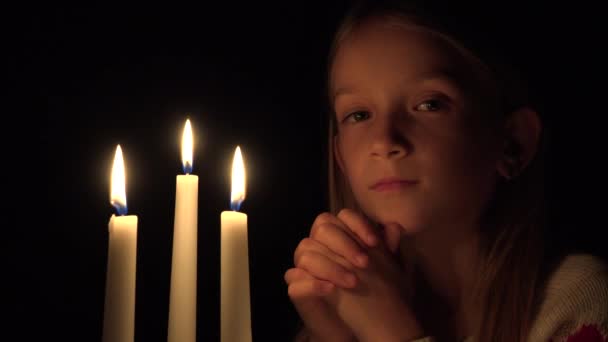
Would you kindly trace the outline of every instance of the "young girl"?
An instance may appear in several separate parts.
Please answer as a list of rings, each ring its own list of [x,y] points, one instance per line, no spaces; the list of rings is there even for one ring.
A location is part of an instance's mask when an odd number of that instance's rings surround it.
[[[414,6],[379,5],[377,1],[356,7],[338,31],[330,57],[329,94],[333,113],[330,119],[329,143],[331,212],[319,215],[312,225],[309,237],[302,240],[294,253],[295,267],[284,273],[289,295],[305,325],[296,340],[320,341],[607,341],[608,332],[608,268],[598,257],[582,254],[561,256],[544,245],[544,213],[542,156],[545,144],[541,119],[531,106],[523,83],[491,50],[446,25],[440,26]]]

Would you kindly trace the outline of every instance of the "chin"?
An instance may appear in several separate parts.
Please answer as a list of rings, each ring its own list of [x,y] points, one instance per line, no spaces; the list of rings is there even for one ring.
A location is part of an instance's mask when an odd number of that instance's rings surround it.
[[[407,235],[416,233],[424,230],[425,225],[422,216],[417,212],[413,210],[406,210],[404,206],[400,206],[396,208],[391,208],[391,206],[384,206],[381,208],[375,208],[375,210],[371,210],[372,214],[370,217],[376,222],[380,224],[397,223],[402,227],[405,234]]]

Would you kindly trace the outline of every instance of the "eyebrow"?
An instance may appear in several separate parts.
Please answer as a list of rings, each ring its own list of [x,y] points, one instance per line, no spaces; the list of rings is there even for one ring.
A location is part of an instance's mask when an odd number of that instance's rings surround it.
[[[463,81],[458,78],[455,73],[448,71],[433,71],[418,75],[408,80],[420,83],[437,80],[450,83],[457,86],[463,86]],[[331,98],[334,102],[338,96],[351,94],[356,93],[357,89],[356,87],[347,86],[339,88],[331,94]]]

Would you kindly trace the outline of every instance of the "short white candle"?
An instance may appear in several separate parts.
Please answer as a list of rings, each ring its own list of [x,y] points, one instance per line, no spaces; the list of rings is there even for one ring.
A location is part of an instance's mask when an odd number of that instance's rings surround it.
[[[136,264],[137,226],[137,215],[124,216],[127,212],[124,163],[121,149],[119,144],[116,149],[111,178],[111,203],[116,209],[120,216],[112,215],[109,224],[109,241],[104,316],[102,341],[107,342],[132,342],[134,338]]]
[[[221,319],[221,342],[248,342],[252,341],[250,303],[250,289],[247,226],[247,215],[238,211],[241,204],[245,198],[245,171],[240,149],[238,146],[235,152],[232,169],[232,178],[231,211],[224,211],[221,215]]]

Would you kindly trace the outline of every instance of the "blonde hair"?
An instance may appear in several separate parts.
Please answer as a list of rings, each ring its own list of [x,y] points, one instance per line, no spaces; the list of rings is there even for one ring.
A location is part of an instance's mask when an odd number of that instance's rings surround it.
[[[479,341],[524,341],[529,333],[530,325],[535,316],[544,278],[548,271],[548,258],[543,241],[545,222],[545,213],[543,157],[546,141],[543,132],[537,154],[525,170],[514,179],[497,184],[493,197],[483,214],[480,244],[481,268],[473,290],[475,312],[473,318],[473,335]],[[382,23],[406,25],[431,32],[443,39],[458,51],[477,71],[477,81],[481,83],[479,89],[488,89],[494,100],[491,107],[496,114],[495,120],[501,121],[516,109],[529,104],[529,96],[526,86],[515,70],[496,60],[489,62],[495,56],[485,55],[467,45],[449,33],[449,29],[434,20],[432,15],[410,4],[379,4],[375,2],[359,4],[347,15],[336,33],[329,57],[328,88],[331,89],[331,70],[334,57],[342,42],[371,19],[382,19]],[[334,159],[333,141],[336,134],[335,114],[332,109],[329,120],[328,133],[329,200],[331,213],[337,214],[343,207],[360,211],[349,185]],[[416,271],[415,255],[404,255],[405,262],[404,270],[410,274]],[[416,289],[413,283],[408,296],[412,297]],[[412,248],[402,249],[403,254]]]

